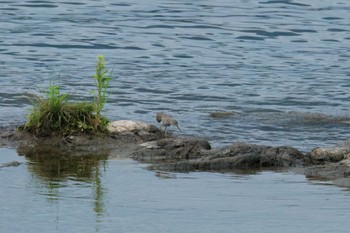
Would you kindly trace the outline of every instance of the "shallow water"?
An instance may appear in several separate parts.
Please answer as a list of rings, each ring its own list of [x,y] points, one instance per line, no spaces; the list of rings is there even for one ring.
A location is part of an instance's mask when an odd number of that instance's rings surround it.
[[[92,77],[97,55],[103,54],[115,76],[110,85],[111,94],[105,112],[111,120],[136,119],[155,124],[155,111],[165,111],[173,115],[179,122],[183,135],[199,135],[208,139],[215,147],[238,141],[272,145],[290,145],[307,152],[315,147],[333,145],[349,137],[350,63],[348,49],[350,45],[350,1],[306,0],[302,1],[280,0],[159,1],[155,0],[141,1],[131,0],[120,2],[110,0],[94,1],[4,1],[0,1],[0,106],[0,126],[24,121],[31,103],[24,96],[35,92],[35,86],[47,87],[51,78],[62,85],[63,91],[69,92],[73,99],[91,99],[90,91],[94,89]],[[30,155],[20,157],[11,149],[1,148],[0,163],[16,160],[22,162],[21,166],[0,168],[0,232],[229,232],[345,232],[349,229],[348,218],[350,204],[348,190],[316,181],[306,180],[303,176],[284,171],[276,172],[262,171],[250,174],[223,174],[211,173],[165,174],[146,170],[143,165],[130,160],[109,160],[103,155],[92,158],[72,157],[53,155]],[[214,118],[209,115],[215,111],[236,113],[226,118]]]
[[[165,173],[146,170],[144,165],[128,159],[122,160],[111,160],[82,157],[53,158],[49,156],[39,156],[19,157],[13,150],[2,148],[0,152],[0,162],[16,160],[23,162],[19,167],[0,168],[1,187],[0,192],[1,207],[0,214],[0,224],[2,232],[230,232],[234,229],[241,232],[346,232],[350,226],[348,219],[350,206],[350,194],[348,190],[317,181],[307,181],[304,176],[285,171],[274,172],[268,171],[253,171],[241,174],[227,173]]]

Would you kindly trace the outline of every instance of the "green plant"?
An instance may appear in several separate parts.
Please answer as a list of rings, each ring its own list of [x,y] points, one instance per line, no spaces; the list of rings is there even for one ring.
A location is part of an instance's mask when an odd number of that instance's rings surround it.
[[[63,122],[67,120],[65,112],[63,111],[64,107],[67,103],[68,99],[68,94],[60,94],[60,86],[55,85],[51,80],[49,87],[46,91],[40,91],[44,94],[42,96],[38,96],[32,99],[30,99],[33,105],[33,109],[28,116],[28,120],[24,127],[30,131],[33,130],[38,134],[41,129],[57,129],[61,126]]]
[[[67,135],[81,132],[85,133],[90,132],[105,132],[108,122],[107,118],[101,115],[101,112],[108,98],[107,95],[107,90],[111,77],[112,73],[108,73],[103,55],[98,55],[98,61],[96,65],[96,75],[94,75],[97,92],[94,93],[94,102],[70,102],[68,94],[61,94],[60,86],[51,81],[49,87],[45,90],[40,90],[41,94],[29,100],[33,103],[33,108],[27,116],[28,120],[22,128],[39,136],[49,136],[53,134]]]
[[[28,119],[23,128],[32,133],[38,136],[49,136],[53,134],[66,135],[68,134],[94,132],[103,132],[108,122],[106,118],[100,115],[95,114],[95,104],[91,102],[82,102],[72,103],[68,101],[68,94],[61,94],[60,90],[60,86],[55,85],[52,81],[46,91],[42,91],[43,95],[30,100],[33,104],[33,108],[27,117]]]
[[[96,107],[96,113],[99,115],[107,101],[108,97],[107,94],[107,90],[110,80],[112,76],[112,72],[108,73],[108,69],[106,68],[106,64],[103,55],[98,55],[98,61],[96,65],[96,74],[92,76],[95,80],[95,84],[97,88],[97,93],[94,95]]]

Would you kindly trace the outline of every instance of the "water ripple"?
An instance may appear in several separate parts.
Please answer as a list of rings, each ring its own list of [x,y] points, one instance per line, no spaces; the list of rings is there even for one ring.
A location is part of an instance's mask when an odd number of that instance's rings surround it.
[[[316,145],[333,144],[350,136],[344,125],[320,120],[320,124],[291,124],[287,127],[278,121],[269,123],[257,117],[251,117],[248,113],[263,111],[282,112],[308,112],[343,117],[348,116],[350,94],[348,81],[350,74],[348,49],[350,45],[349,14],[350,4],[344,0],[335,2],[327,1],[256,0],[240,2],[224,1],[151,1],[146,3],[133,0],[118,3],[112,0],[98,1],[14,1],[2,1],[0,8],[1,31],[0,46],[2,86],[1,95],[2,115],[5,122],[25,117],[29,104],[19,97],[33,85],[48,85],[50,78],[59,79],[64,91],[72,92],[73,97],[79,99],[91,99],[94,69],[97,54],[105,55],[109,68],[114,70],[114,77],[110,85],[111,94],[106,107],[106,114],[114,119],[131,118],[154,123],[154,112],[160,110],[176,115],[185,133],[208,137],[217,145],[239,140],[277,145],[290,144],[306,150]],[[216,111],[240,111],[244,116],[213,121],[208,115]],[[60,73],[60,78],[53,77],[52,73]]]

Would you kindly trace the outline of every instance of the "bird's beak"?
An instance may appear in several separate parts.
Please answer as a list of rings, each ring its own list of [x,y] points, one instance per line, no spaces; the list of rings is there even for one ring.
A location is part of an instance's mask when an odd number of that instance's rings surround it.
[[[182,132],[179,127],[179,126],[176,125],[180,132]]]

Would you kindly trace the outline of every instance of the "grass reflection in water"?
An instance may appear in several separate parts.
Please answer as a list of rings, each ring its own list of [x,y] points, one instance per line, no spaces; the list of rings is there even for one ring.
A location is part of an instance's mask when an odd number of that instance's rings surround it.
[[[104,196],[104,189],[101,181],[101,177],[106,165],[107,154],[102,154],[98,155],[94,154],[86,155],[79,155],[59,152],[54,150],[50,151],[40,152],[32,150],[23,155],[28,159],[28,171],[34,175],[41,184],[47,186],[47,194],[49,201],[60,200],[60,194],[59,190],[66,187],[68,183],[73,181],[81,187],[86,185],[92,188],[92,192],[94,201],[94,210],[97,215],[103,214],[104,210],[103,200]]]

